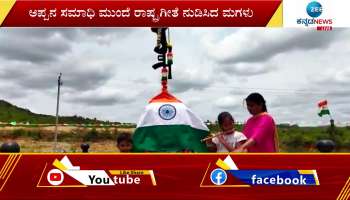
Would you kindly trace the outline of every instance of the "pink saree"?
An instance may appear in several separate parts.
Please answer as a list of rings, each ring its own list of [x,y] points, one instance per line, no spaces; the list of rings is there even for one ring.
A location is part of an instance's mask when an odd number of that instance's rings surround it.
[[[252,138],[255,142],[255,145],[252,146],[248,148],[248,152],[278,152],[278,140],[277,129],[275,123],[273,119],[269,114],[265,112],[250,118],[248,120],[244,126],[243,132],[248,139]]]

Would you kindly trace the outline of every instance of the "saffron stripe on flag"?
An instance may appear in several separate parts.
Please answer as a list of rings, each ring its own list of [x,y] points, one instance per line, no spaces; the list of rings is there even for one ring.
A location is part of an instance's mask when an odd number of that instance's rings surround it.
[[[323,100],[322,102],[321,100],[318,104],[318,108],[319,106],[320,108],[326,106],[327,106],[328,103],[327,100]]]

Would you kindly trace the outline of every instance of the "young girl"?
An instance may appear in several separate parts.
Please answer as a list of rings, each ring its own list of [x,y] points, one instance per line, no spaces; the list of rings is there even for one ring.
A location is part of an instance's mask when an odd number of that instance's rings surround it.
[[[232,152],[246,141],[246,139],[247,139],[243,133],[234,130],[234,120],[231,114],[227,112],[223,112],[218,115],[218,122],[221,129],[224,134],[218,135],[220,136],[215,137],[207,142],[208,148],[210,151],[223,152]]]

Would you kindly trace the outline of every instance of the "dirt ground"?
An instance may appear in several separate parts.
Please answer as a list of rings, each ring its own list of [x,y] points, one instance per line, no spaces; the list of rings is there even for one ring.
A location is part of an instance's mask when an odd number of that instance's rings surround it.
[[[29,137],[22,137],[12,138],[8,136],[17,129],[23,129],[27,131],[38,131],[42,133],[52,135],[49,137],[53,138],[55,127],[53,126],[48,126],[46,127],[0,127],[0,145],[4,142],[13,140],[19,144],[22,152],[34,152],[32,153],[41,152],[53,152],[54,144],[53,140],[51,141],[40,139],[36,139]],[[105,140],[93,142],[86,142],[90,145],[89,152],[120,152],[116,146],[116,139],[110,140]],[[82,151],[80,147],[82,141],[68,141],[71,139],[65,139],[64,142],[58,141],[57,146],[60,152],[69,152],[73,153]],[[85,132],[87,132],[93,128],[69,126],[60,126],[58,130],[60,135],[61,134],[65,133],[65,137],[70,137],[69,134],[76,134],[77,131],[82,130]],[[111,127],[107,129],[112,133],[114,132],[121,133],[131,133],[135,132],[133,128],[123,128]],[[106,130],[106,127],[98,127],[94,129],[98,132],[102,132]],[[115,135],[112,137],[115,138]]]
[[[32,130],[41,130],[50,131],[54,132],[55,128],[55,126],[51,126],[35,127],[28,127],[12,126],[9,126],[5,127],[0,127],[0,132],[5,131],[13,131],[17,129],[23,129],[31,131]],[[58,129],[58,131],[63,132],[71,132],[78,129],[83,129],[90,130],[93,128],[89,127],[85,127],[67,126],[59,126]],[[112,131],[116,129],[119,131],[124,132],[128,132],[132,133],[134,130],[134,128],[128,128],[110,127],[98,127],[94,128],[98,131],[101,131],[107,128]]]
[[[54,142],[43,141],[39,141],[33,140],[29,138],[18,138],[15,140],[20,146],[20,151],[23,152],[36,153],[41,152],[39,153],[53,152]],[[90,144],[89,152],[119,152],[118,148],[116,146],[116,142],[112,140],[105,140],[107,141],[92,142],[88,142],[89,146]],[[75,153],[82,152],[81,148],[80,147],[81,143],[73,142],[72,143],[66,142],[58,142],[57,146],[60,152],[64,152]]]

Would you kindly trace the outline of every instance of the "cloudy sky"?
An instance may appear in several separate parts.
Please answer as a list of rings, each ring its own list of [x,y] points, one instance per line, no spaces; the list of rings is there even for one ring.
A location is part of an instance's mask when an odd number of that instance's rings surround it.
[[[170,91],[187,105],[204,120],[215,120],[218,113],[222,111],[230,111],[238,121],[245,121],[249,116],[242,101],[250,92],[260,92],[266,98],[269,111],[278,123],[296,123],[300,125],[319,125],[328,123],[329,118],[317,116],[317,101],[324,99],[328,99],[330,109],[336,122],[345,124],[350,122],[350,29],[338,29],[328,32],[299,29],[227,28],[171,28],[171,39],[174,49],[173,79],[169,84]],[[160,91],[160,72],[150,68],[156,61],[156,55],[153,51],[157,36],[147,28],[79,29],[46,29],[0,28],[0,99],[4,99],[16,105],[27,108],[34,112],[55,115],[57,76],[59,72],[63,73],[63,80],[60,115],[76,115],[113,121],[130,122],[137,122],[148,100]]]

